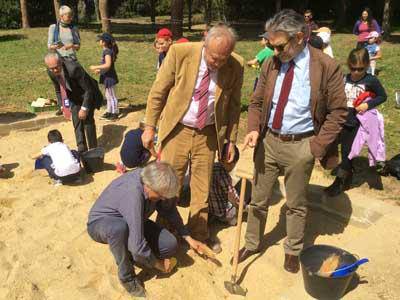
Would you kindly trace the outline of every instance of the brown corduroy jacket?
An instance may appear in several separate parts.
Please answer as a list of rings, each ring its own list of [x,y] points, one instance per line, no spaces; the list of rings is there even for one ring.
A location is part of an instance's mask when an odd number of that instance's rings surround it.
[[[347,117],[347,109],[346,98],[344,90],[343,75],[337,62],[321,51],[309,46],[310,56],[310,73],[311,94],[310,105],[313,121],[315,136],[310,143],[311,151],[314,156],[319,159],[323,167],[329,169],[334,168],[338,162],[338,153],[336,140]],[[262,69],[257,87],[252,97],[248,112],[248,132],[255,131],[260,133],[256,148],[265,136],[270,113],[275,84],[280,68],[280,63],[274,56],[263,64]]]

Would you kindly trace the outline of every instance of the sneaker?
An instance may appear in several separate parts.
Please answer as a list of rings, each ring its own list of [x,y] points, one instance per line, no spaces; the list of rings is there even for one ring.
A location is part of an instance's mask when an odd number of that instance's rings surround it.
[[[99,118],[102,120],[108,120],[110,118],[111,114],[112,113],[106,112]]]
[[[116,165],[116,171],[121,174],[123,174],[127,172],[126,168],[123,163],[119,162],[117,162]]]
[[[346,172],[344,176],[342,175],[344,174],[338,174],[342,176],[337,176],[332,184],[328,187],[324,189],[325,193],[330,197],[335,197],[339,195],[350,188],[351,187],[352,179],[352,173],[350,172]]]
[[[63,184],[61,180],[59,179],[55,179],[53,180],[53,184],[56,188],[58,186],[62,186]]]
[[[140,281],[135,277],[133,280],[126,282],[121,282],[121,284],[126,290],[129,294],[135,297],[146,297],[146,293],[144,288]]]

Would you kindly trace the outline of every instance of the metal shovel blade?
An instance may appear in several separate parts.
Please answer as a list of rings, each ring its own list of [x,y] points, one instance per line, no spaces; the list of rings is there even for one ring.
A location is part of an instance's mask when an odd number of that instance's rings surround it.
[[[230,281],[225,281],[224,284],[227,291],[228,289],[229,293],[242,296],[246,296],[247,292],[247,289],[244,289],[237,284],[237,283]]]

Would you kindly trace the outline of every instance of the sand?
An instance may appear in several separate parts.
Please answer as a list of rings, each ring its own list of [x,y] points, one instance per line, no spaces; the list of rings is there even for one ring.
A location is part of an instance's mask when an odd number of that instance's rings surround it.
[[[0,152],[4,164],[19,164],[13,170],[13,177],[0,180],[0,299],[15,300],[65,299],[70,300],[130,299],[118,282],[116,265],[107,245],[99,244],[91,240],[86,231],[87,213],[101,191],[118,175],[111,166],[118,161],[119,147],[125,131],[136,127],[144,112],[133,112],[116,123],[96,122],[100,144],[106,149],[106,170],[89,177],[79,186],[65,186],[55,187],[44,171],[33,172],[33,160],[28,156],[39,151],[45,145],[48,130],[55,128],[60,129],[66,143],[71,146],[75,144],[71,123],[63,123],[33,131],[12,131],[8,136],[0,138]],[[219,228],[217,236],[221,240],[223,251],[217,257],[221,266],[197,256],[191,252],[180,251],[178,255],[178,269],[168,276],[159,276],[137,269],[140,278],[144,280],[149,299],[240,299],[241,297],[230,295],[224,288],[223,282],[230,279],[231,268],[229,262],[233,249],[235,227]],[[266,231],[268,250],[264,255],[239,266],[240,284],[249,290],[247,299],[309,299],[303,290],[301,273],[294,275],[283,271],[283,250],[284,224],[279,216],[283,202],[277,202],[271,209]],[[361,276],[367,276],[369,283],[358,287],[350,293],[346,299],[395,299],[399,294],[399,288],[393,289],[394,279],[386,278],[386,270],[368,265],[360,269]],[[363,236],[367,229],[331,222],[324,216],[314,215],[315,219],[334,229],[317,236],[317,241],[350,248],[352,238]],[[393,257],[399,253],[398,230],[391,228],[388,233],[393,237],[393,243],[386,248],[389,256]],[[380,253],[359,253],[372,259]],[[375,238],[377,242],[386,240],[377,231]],[[187,218],[187,208],[179,208],[183,218]],[[283,196],[278,192],[275,196],[278,200]],[[286,293],[291,290],[300,292],[293,292],[296,296]],[[387,229],[389,224],[383,224]],[[369,298],[364,295],[374,295]]]

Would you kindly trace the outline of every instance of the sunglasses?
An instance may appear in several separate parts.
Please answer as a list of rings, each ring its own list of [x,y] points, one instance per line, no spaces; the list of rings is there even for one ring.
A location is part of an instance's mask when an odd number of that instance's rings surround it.
[[[293,37],[291,37],[287,42],[279,45],[276,45],[268,44],[269,47],[273,49],[278,51],[279,52],[283,52],[288,44],[290,43]]]
[[[305,18],[311,18],[313,16],[309,15],[304,15]]]
[[[352,72],[356,72],[357,70],[357,72],[361,72],[365,70],[365,67],[356,68],[352,67],[350,67],[350,71]]]

